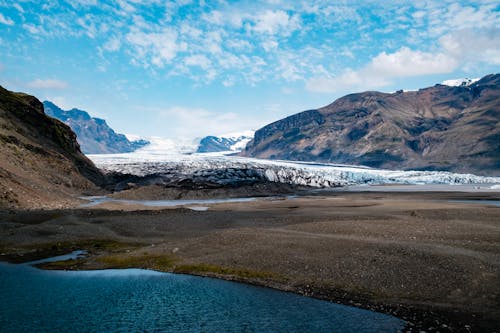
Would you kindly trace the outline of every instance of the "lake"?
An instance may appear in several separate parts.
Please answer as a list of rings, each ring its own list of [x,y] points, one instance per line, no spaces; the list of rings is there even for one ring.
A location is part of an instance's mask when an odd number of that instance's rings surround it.
[[[276,290],[215,279],[137,269],[86,271],[50,271],[40,270],[28,265],[17,265],[0,263],[0,326],[2,332],[129,332],[133,331],[156,332],[397,332],[404,327],[405,322],[392,316],[318,300]]]

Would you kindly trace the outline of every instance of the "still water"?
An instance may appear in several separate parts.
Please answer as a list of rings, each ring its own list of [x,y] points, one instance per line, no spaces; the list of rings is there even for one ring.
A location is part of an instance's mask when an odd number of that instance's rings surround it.
[[[89,271],[43,271],[30,266],[0,263],[0,331],[7,332],[243,332],[399,332],[405,324],[402,320],[386,315],[309,298],[265,288],[214,279],[136,269]]]

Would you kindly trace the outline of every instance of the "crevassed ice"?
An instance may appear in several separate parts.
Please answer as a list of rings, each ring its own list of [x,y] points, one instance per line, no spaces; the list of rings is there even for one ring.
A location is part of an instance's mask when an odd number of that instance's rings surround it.
[[[317,163],[271,160],[219,155],[193,154],[189,155],[175,154],[166,155],[162,154],[139,153],[89,155],[96,165],[104,170],[122,172],[142,176],[150,174],[172,173],[189,174],[196,172],[208,175],[214,170],[218,170],[231,168],[256,170],[270,181],[291,184],[319,187],[326,187],[367,184],[500,184],[500,177],[486,177],[469,174],[463,174],[435,171],[408,171],[376,169],[360,166],[325,163]]]

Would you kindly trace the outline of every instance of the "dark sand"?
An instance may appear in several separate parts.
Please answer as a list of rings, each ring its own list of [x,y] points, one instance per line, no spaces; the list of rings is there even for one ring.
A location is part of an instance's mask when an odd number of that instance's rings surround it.
[[[19,262],[78,249],[88,250],[90,255],[87,259],[64,263],[47,264],[44,268],[96,269],[114,267],[138,267],[219,277],[267,286],[393,314],[409,321],[408,329],[432,331],[500,331],[500,208],[477,204],[452,203],[447,200],[479,199],[500,200],[500,193],[388,193],[380,192],[362,193],[340,192],[300,198],[211,205],[208,211],[200,212],[183,209],[164,209],[109,203],[90,209],[39,211],[0,211],[0,260]]]

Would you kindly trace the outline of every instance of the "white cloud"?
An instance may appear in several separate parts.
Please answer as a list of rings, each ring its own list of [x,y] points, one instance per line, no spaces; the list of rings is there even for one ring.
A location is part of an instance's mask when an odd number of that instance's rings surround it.
[[[97,0],[73,0],[69,3],[71,4],[75,4],[83,6],[96,6],[97,4]]]
[[[129,1],[123,0],[118,0],[117,2],[121,9],[125,12],[129,14],[135,11],[136,10],[134,6],[131,4],[127,2]]]
[[[406,77],[430,74],[445,73],[451,72],[457,65],[456,59],[442,53],[431,53],[412,50],[406,47],[403,47],[394,53],[390,54],[383,52],[375,57],[363,72],[372,76],[376,75],[388,78]]]
[[[223,86],[228,87],[234,86],[235,82],[235,81],[234,77],[230,77],[225,79],[222,81]]]
[[[484,62],[497,65],[500,64],[500,28],[496,28],[494,29],[483,29],[479,31],[474,29],[464,29],[456,31],[441,37],[439,41],[444,51],[450,56],[456,59],[462,63],[473,63]]]
[[[29,32],[33,34],[37,34],[41,33],[41,29],[38,27],[32,24],[23,24],[23,28],[24,28],[29,31]]]
[[[69,6],[61,6],[59,2],[33,3],[29,9],[23,1],[19,2],[28,11],[40,14],[26,16],[22,21],[24,30],[15,46],[9,46],[11,54],[24,46],[19,42],[25,37],[43,42],[55,38],[96,38],[90,44],[98,44],[99,60],[103,63],[95,65],[101,70],[114,65],[102,52],[120,52],[113,60],[127,59],[129,64],[143,67],[156,78],[178,76],[187,78],[195,85],[217,79],[224,87],[242,83],[253,85],[263,81],[271,80],[280,86],[289,82],[306,81],[308,89],[315,91],[330,91],[341,89],[383,87],[397,78],[448,72],[453,69],[473,68],[479,63],[499,64],[498,24],[500,17],[497,4],[491,0],[474,0],[461,4],[453,0],[416,2],[347,2],[334,3],[329,0],[297,1],[264,0],[236,2],[223,0],[205,4],[189,0],[121,0],[113,2],[99,2],[95,0],[73,0]],[[86,7],[97,5],[98,15]],[[194,5],[179,12],[180,7],[190,3]],[[360,63],[370,53],[372,58]],[[13,9],[13,15],[20,15]]]
[[[119,50],[121,46],[121,41],[119,37],[113,36],[103,45],[104,50],[111,52],[114,52]]]
[[[231,39],[225,41],[225,46],[227,46],[229,48],[241,51],[245,51],[247,52],[252,50],[253,48],[252,44],[249,41],[240,39]]]
[[[274,40],[266,40],[262,42],[262,46],[266,52],[269,52],[273,50],[277,49],[279,44]]]
[[[24,13],[24,9],[23,8],[20,4],[16,3],[12,5],[14,6],[13,7],[17,9],[20,13]]]
[[[294,31],[300,28],[300,20],[298,16],[292,16],[288,15],[285,11],[281,10],[271,11],[273,10],[267,10],[259,14],[258,14],[252,18],[255,21],[254,26],[250,29],[258,33],[264,33],[272,35],[279,33],[283,34],[284,36],[288,36]]]
[[[236,113],[229,112],[219,113],[211,112],[201,108],[189,108],[176,106],[167,109],[161,112],[161,117],[168,120],[171,125],[170,128],[174,128],[174,133],[170,133],[176,137],[190,137],[212,135],[218,135],[222,133],[238,130],[249,129],[241,126],[245,124]]]
[[[362,90],[382,87],[391,83],[383,78],[363,76],[360,72],[353,71],[352,69],[346,69],[341,75],[334,77],[315,77],[306,81],[306,89],[310,91],[324,93],[345,92],[350,91],[354,88]]]
[[[188,23],[185,22],[181,25],[180,30],[181,35],[191,38],[199,38],[203,33],[203,31],[197,28],[192,26]]]
[[[205,70],[211,67],[211,62],[206,56],[201,54],[199,54],[190,56],[184,58],[184,61],[187,66],[197,66]]]
[[[97,29],[94,22],[95,20],[92,16],[86,15],[86,16],[82,18],[82,17],[78,18],[76,22],[83,30],[86,35],[91,38],[95,38],[97,34]]]
[[[202,15],[202,19],[211,24],[216,25],[223,25],[224,23],[224,18],[223,13],[217,10],[214,10],[210,12]]]
[[[7,25],[14,25],[14,21],[8,17],[4,16],[1,12],[0,14],[0,23]]]
[[[167,63],[171,62],[176,56],[178,52],[184,51],[188,48],[186,43],[177,41],[177,32],[172,29],[166,28],[159,32],[147,33],[139,31],[131,32],[127,34],[126,39],[132,46],[136,52],[134,56],[148,67],[150,61],[154,65],[161,68]]]
[[[309,79],[306,83],[306,88],[311,91],[328,93],[342,91],[349,91],[353,89],[368,89],[384,87],[390,84],[393,79],[426,75],[450,73],[459,68],[466,70],[482,63],[497,65],[500,64],[500,28],[492,29],[461,29],[442,36],[439,40],[439,48],[434,52],[425,52],[404,47],[393,53],[382,52],[373,58],[369,63],[357,70],[347,69],[337,76],[320,76]]]
[[[65,82],[60,80],[54,79],[35,79],[27,84],[29,88],[48,89],[65,89],[68,87],[68,83]]]

